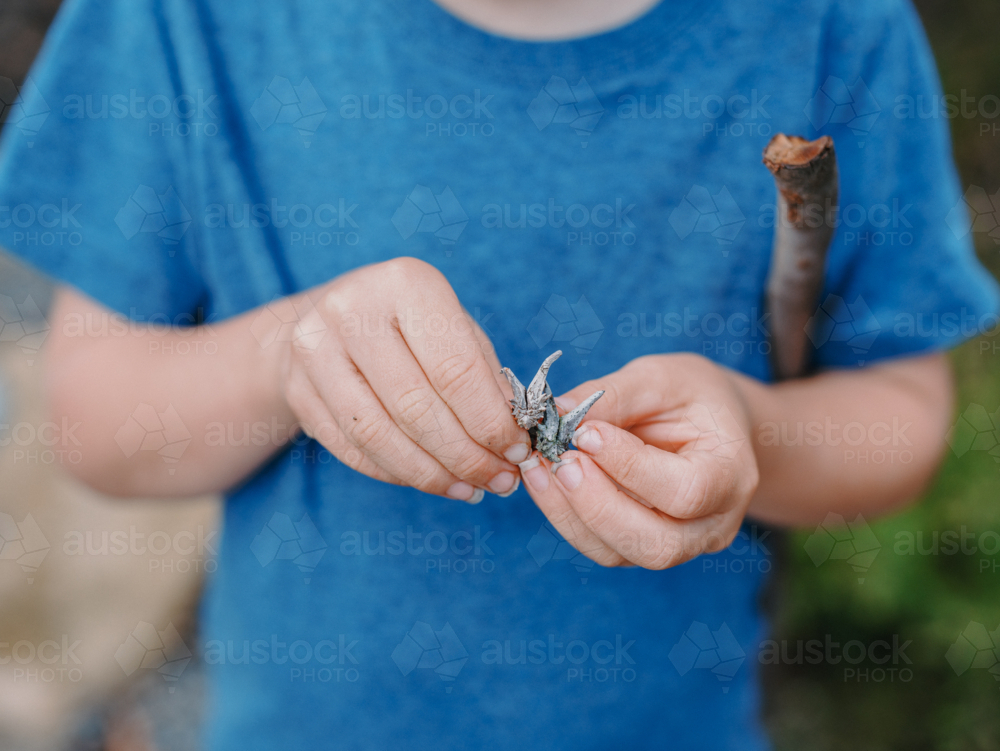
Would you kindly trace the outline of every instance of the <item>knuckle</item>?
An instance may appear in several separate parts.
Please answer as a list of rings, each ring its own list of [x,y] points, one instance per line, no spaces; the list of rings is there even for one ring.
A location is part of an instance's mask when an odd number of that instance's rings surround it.
[[[510,417],[509,410],[505,410],[502,418],[493,416],[480,416],[479,421],[469,427],[470,432],[480,445],[496,450],[503,449],[517,438],[517,433],[520,429],[514,420]]]
[[[321,306],[322,310],[338,319],[342,319],[346,315],[357,312],[360,308],[360,300],[357,295],[358,286],[353,284],[344,284],[328,291],[323,296]]]
[[[628,485],[642,479],[645,468],[645,458],[641,450],[628,450],[622,452],[618,458],[617,465],[617,470],[618,480],[623,484]]]
[[[495,459],[483,450],[475,447],[470,447],[460,451],[454,458],[451,468],[454,474],[460,478],[477,480],[481,484],[492,478]]]
[[[585,509],[577,509],[577,513],[584,525],[599,534],[601,530],[614,530],[617,513],[614,503],[589,503]]]
[[[435,274],[439,273],[435,267],[428,263],[415,257],[409,256],[400,256],[383,262],[380,266],[394,273],[400,273],[411,277],[417,275],[429,273]]]
[[[643,567],[653,570],[664,570],[675,567],[687,561],[691,557],[685,551],[675,544],[667,543],[657,549],[647,562],[642,563]]]
[[[722,541],[723,543],[720,549],[724,550],[730,547],[733,543],[740,529],[740,520],[737,516],[732,522],[727,523],[722,534]]]
[[[378,265],[378,277],[382,284],[387,281],[391,284],[402,286],[423,279],[443,277],[436,268],[424,261],[413,257],[404,256],[385,261]]]
[[[612,567],[619,566],[624,560],[621,555],[604,545],[597,546],[596,544],[586,550],[579,551],[602,567]]]
[[[360,449],[354,446],[349,446],[331,447],[325,442],[321,442],[330,452],[351,469],[357,471],[361,471],[365,463],[363,454]]]
[[[471,389],[477,385],[478,373],[475,359],[465,354],[456,354],[448,357],[434,367],[432,374],[433,381],[442,395],[447,398]]]
[[[671,515],[684,519],[698,518],[705,515],[710,506],[710,490],[704,473],[699,471],[693,465],[689,465],[680,482],[677,491],[671,504]]]
[[[739,530],[739,518],[735,516],[731,519],[721,518],[704,537],[698,554],[714,554],[723,551],[732,544]]]
[[[697,370],[700,370],[710,365],[710,361],[703,356],[696,353],[684,352],[670,355],[673,363],[680,366]]]
[[[421,462],[412,469],[407,480],[408,484],[423,492],[437,495],[442,493],[448,486],[447,479],[443,476],[444,474],[438,467],[429,462]]]
[[[402,391],[396,399],[396,410],[403,421],[417,428],[426,428],[429,422],[434,422],[432,411],[434,402],[433,396],[427,388],[420,386],[415,386]]]
[[[547,511],[546,515],[550,522],[564,537],[569,542],[573,545],[575,540],[585,537],[588,533],[576,513],[568,507],[557,510]]]
[[[352,417],[348,434],[354,442],[372,452],[378,452],[389,443],[391,431],[390,422],[381,415],[369,417],[359,416],[355,421]]]

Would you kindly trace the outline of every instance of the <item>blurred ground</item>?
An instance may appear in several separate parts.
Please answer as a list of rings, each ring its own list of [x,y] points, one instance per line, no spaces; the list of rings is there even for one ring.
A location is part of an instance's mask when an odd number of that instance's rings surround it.
[[[989,533],[1000,534],[1000,462],[988,452],[1000,437],[985,435],[974,451],[949,453],[944,469],[925,499],[907,512],[869,525],[879,551],[865,572],[854,571],[843,559],[815,563],[805,550],[812,530],[789,535],[780,556],[784,561],[772,595],[776,641],[785,643],[788,658],[764,667],[767,721],[779,751],[817,749],[974,751],[1000,748],[1000,672],[995,677],[985,656],[967,666],[963,656],[979,637],[1000,625],[1000,551],[989,548]],[[70,746],[77,751],[192,748],[204,689],[196,661],[189,663],[176,684],[185,690],[170,693],[158,672],[139,669],[137,681],[93,675],[95,693],[82,699],[71,686],[51,701],[52,711],[81,706],[81,723]],[[1000,96],[1000,4],[993,0],[917,0],[948,93],[983,98]],[[0,75],[20,82],[57,6],[56,0],[7,0],[0,4]],[[1000,334],[972,341],[952,354],[958,378],[958,414],[991,414],[1000,407]],[[990,195],[1000,189],[1000,117],[977,116],[950,119],[963,187],[977,186]],[[876,664],[796,664],[797,641],[910,643],[899,660]],[[23,626],[18,618],[54,618],[24,605],[28,584],[0,582],[0,642]],[[155,605],[174,613],[182,633],[198,577],[193,577]],[[994,274],[1000,275],[1000,247],[984,232],[975,232],[978,253]],[[21,480],[31,483],[18,497],[46,499],[39,508],[68,501],[53,500],[51,479]],[[0,725],[17,713],[24,728],[33,715],[4,692],[0,695],[9,715],[0,712]],[[947,554],[946,533],[972,535],[978,549]],[[84,503],[99,503],[90,494],[57,480],[55,484]],[[11,480],[0,476],[0,510],[22,517],[6,508]],[[106,578],[106,587],[137,586],[127,573]],[[29,748],[0,733],[2,748]],[[79,591],[59,595],[67,602],[86,602]],[[112,600],[99,600],[105,613],[118,607]],[[152,586],[148,573],[138,586]],[[4,675],[0,672],[0,692],[5,691]],[[22,288],[9,274],[6,283]],[[58,619],[45,627],[59,630]]]

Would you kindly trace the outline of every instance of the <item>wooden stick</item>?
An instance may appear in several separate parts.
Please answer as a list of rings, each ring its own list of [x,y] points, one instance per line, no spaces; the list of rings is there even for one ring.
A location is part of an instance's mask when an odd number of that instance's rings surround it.
[[[816,309],[823,286],[826,256],[835,229],[838,200],[838,177],[836,156],[832,139],[826,136],[811,142],[799,137],[779,134],[773,137],[763,153],[763,162],[773,174],[778,191],[778,198],[771,268],[766,287],[766,301],[770,316],[771,360],[775,377],[780,380],[802,376],[808,368],[807,326]]]

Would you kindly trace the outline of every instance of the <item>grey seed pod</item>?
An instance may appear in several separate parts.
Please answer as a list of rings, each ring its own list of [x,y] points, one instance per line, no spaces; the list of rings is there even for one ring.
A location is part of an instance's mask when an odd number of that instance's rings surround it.
[[[511,401],[513,415],[519,426],[529,431],[532,438],[532,447],[552,462],[558,462],[561,454],[568,450],[573,434],[591,407],[605,392],[600,390],[564,416],[559,416],[547,378],[548,369],[563,352],[557,351],[545,360],[526,389],[509,368],[502,368],[502,372],[510,384],[514,395]]]

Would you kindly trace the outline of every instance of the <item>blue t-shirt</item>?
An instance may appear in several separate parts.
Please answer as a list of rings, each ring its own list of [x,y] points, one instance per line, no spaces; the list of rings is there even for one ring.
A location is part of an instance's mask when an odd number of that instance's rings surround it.
[[[0,167],[0,243],[114,309],[148,321],[222,320],[369,263],[413,255],[438,267],[492,339],[501,361],[525,379],[557,347],[566,353],[550,373],[556,393],[650,353],[692,351],[763,380],[769,376],[762,292],[770,258],[776,192],[760,153],[774,132],[834,136],[840,160],[842,220],[833,241],[812,352],[819,367],[844,367],[951,346],[976,332],[997,308],[997,289],[973,257],[944,119],[906,116],[905,99],[940,94],[933,62],[914,10],[905,2],[669,0],[619,30],[573,41],[531,44],[488,35],[459,21],[428,0],[355,0],[235,4],[212,0],[69,0],[61,11],[4,137]],[[766,630],[757,602],[773,557],[766,530],[748,521],[730,549],[663,572],[598,568],[563,542],[523,490],[474,507],[377,482],[342,466],[313,441],[297,441],[228,496],[218,571],[209,584],[199,645],[210,668],[213,702],[209,734],[211,749],[342,748],[765,748],[755,667]],[[266,317],[257,329],[261,346],[274,346]]]

